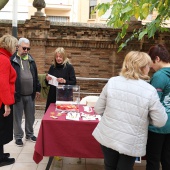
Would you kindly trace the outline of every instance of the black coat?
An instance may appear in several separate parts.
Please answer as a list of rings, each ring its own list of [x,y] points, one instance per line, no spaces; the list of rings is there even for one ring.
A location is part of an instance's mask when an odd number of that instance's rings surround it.
[[[36,64],[34,60],[30,54],[28,54],[28,59],[30,66],[30,70],[33,77],[33,91],[32,96],[31,94],[33,100],[35,99],[36,93],[36,92],[40,92],[41,90],[41,86],[38,79],[38,74]],[[18,57],[16,53],[11,57],[11,63],[17,74],[17,78],[15,84],[15,102],[19,102],[21,100],[21,96],[20,92],[21,88],[20,71],[20,65],[17,60],[16,57]]]
[[[66,66],[62,65],[60,65],[58,64],[55,68],[54,65],[51,66],[49,70],[48,74],[52,75],[58,78],[62,78],[66,80],[66,83],[63,85],[76,85],[76,80],[75,73],[74,69],[72,65],[67,63]],[[47,99],[45,111],[46,111],[51,103],[55,103],[56,101],[56,87],[52,85],[50,85],[50,87]]]
[[[13,118],[12,107],[11,109],[11,113],[6,117],[3,116],[3,115],[5,112],[4,108],[4,104],[3,103],[0,109],[0,138],[1,136],[0,141],[0,145],[3,145],[8,143],[13,140]]]

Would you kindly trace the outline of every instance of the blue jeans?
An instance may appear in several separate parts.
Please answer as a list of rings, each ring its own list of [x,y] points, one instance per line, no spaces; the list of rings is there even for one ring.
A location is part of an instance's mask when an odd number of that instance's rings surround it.
[[[110,148],[104,147],[106,146],[101,145],[102,150],[104,155],[104,160],[105,170],[133,170],[133,168],[135,161],[136,157],[132,157],[127,155],[121,154],[118,152]]]

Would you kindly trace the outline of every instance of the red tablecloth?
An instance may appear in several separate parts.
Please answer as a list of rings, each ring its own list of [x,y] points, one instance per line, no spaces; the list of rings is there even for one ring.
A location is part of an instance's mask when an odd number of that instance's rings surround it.
[[[40,127],[39,132],[35,146],[35,150],[34,153],[33,158],[36,163],[39,163],[43,158],[43,156],[63,156],[67,157],[88,158],[103,158],[103,156],[99,143],[93,138],[92,133],[98,123],[98,120],[89,121],[80,119],[79,121],[67,120],[66,119],[66,114],[63,114],[56,119],[54,119],[50,117],[50,113],[55,111],[55,113],[57,113],[55,110],[55,105],[54,103],[49,106],[49,107],[47,111],[42,120]],[[80,106],[80,110],[82,110],[84,106]]]

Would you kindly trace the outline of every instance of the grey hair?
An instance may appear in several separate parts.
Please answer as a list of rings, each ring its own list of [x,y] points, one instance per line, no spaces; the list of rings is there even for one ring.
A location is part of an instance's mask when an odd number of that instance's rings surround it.
[[[30,44],[30,41],[26,38],[20,38],[18,42],[18,45],[21,45],[22,42],[27,43],[25,44]]]

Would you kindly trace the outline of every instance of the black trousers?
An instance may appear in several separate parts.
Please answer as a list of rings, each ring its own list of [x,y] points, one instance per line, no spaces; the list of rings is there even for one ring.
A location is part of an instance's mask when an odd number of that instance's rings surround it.
[[[104,160],[105,170],[133,170],[133,168],[135,161],[136,157],[126,156],[128,155],[121,154],[118,152],[112,149],[106,147],[102,145],[101,146],[104,156]]]
[[[3,150],[3,145],[0,145],[0,159],[3,157],[4,149]]]
[[[148,138],[146,152],[146,162],[147,162],[146,166],[146,170],[160,170],[160,162],[162,166],[162,170],[170,170],[170,134],[162,134],[156,133],[149,131],[148,134]]]

